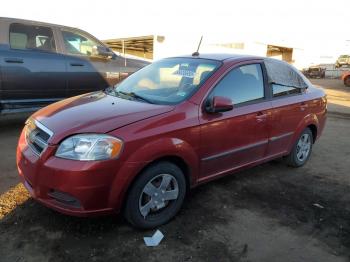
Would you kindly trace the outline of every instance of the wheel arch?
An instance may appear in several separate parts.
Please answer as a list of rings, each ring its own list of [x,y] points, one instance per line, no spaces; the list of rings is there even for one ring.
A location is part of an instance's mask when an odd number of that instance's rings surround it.
[[[317,136],[318,132],[317,127],[315,124],[310,124],[305,128],[309,128],[311,130],[313,137],[313,143],[315,143]]]
[[[143,167],[133,178],[128,185],[126,190],[124,194],[124,199],[126,198],[133,185],[141,174],[151,166],[161,162],[169,162],[175,165],[180,168],[184,175],[186,182],[186,191],[191,188],[191,184],[192,184],[191,180],[191,176],[190,172],[191,172],[189,165],[185,161],[185,160],[180,157],[176,155],[168,155],[156,159],[144,165]],[[121,210],[122,208],[123,210],[125,203],[125,201],[123,201]]]
[[[125,199],[129,191],[133,184],[142,172],[150,166],[161,161],[168,161],[175,164],[181,169],[185,176],[187,189],[191,188],[196,183],[199,170],[199,162],[198,157],[194,150],[190,144],[182,140],[171,138],[165,138],[157,140],[158,141],[143,145],[140,149],[133,153],[118,172],[111,186],[111,190],[109,200],[110,206],[114,208],[118,211],[122,209],[124,205]]]
[[[132,180],[128,187],[128,191],[132,185],[136,180],[142,172],[151,166],[161,162],[169,162],[174,164],[178,167],[180,168],[184,175],[186,180],[186,184],[187,188],[190,188],[192,184],[191,171],[191,169],[189,165],[184,159],[177,155],[167,155],[157,158],[146,164],[145,164]]]
[[[296,141],[305,128],[310,128],[313,135],[313,142],[314,144],[317,138],[318,130],[319,126],[319,122],[317,116],[314,114],[307,114],[302,120],[297,127],[290,144],[288,148],[288,152],[290,152],[294,145]]]

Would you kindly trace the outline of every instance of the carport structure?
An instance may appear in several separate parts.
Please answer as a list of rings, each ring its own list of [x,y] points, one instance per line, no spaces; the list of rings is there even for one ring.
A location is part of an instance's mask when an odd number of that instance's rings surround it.
[[[103,42],[108,46],[114,50],[124,55],[131,55],[141,57],[148,59],[154,59],[154,42],[157,40],[162,42],[162,36],[149,35],[147,36],[140,36],[134,37],[120,38],[104,40]]]
[[[281,59],[282,60],[292,64],[293,60],[293,48],[281,46],[267,44],[267,49],[266,56],[269,57],[280,57]]]
[[[164,36],[160,35],[146,35],[144,36],[140,36],[110,39],[102,41],[109,47],[125,56],[129,55],[151,60],[155,60],[166,57],[184,54],[192,53],[198,45],[199,38],[192,36],[182,36],[179,42],[180,37],[176,35],[168,35]],[[259,41],[248,39],[232,38],[218,40],[220,39],[212,39],[206,40],[201,46],[201,52],[213,53],[218,52],[256,55],[266,57],[270,57],[285,61],[291,64],[297,65],[304,62],[305,56],[304,50],[294,41],[268,41],[267,39]]]

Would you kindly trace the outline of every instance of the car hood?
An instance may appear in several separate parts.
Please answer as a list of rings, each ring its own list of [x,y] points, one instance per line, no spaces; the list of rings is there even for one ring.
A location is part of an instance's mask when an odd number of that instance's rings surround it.
[[[50,105],[40,110],[33,115],[34,118],[51,130],[54,134],[50,141],[51,144],[59,143],[62,139],[70,135],[81,133],[106,133],[113,130],[144,119],[174,110],[174,106],[158,105],[135,101],[128,100],[108,95],[103,92],[95,92],[66,99]]]

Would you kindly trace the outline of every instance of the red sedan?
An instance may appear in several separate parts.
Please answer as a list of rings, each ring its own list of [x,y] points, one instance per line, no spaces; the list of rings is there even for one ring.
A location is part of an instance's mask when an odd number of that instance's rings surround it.
[[[29,118],[19,140],[17,152],[17,164],[21,181],[36,200],[50,208],[69,215],[84,216],[107,214],[122,211],[129,223],[141,228],[151,228],[167,222],[178,212],[189,189],[210,180],[278,158],[283,157],[290,166],[297,167],[304,165],[310,157],[313,145],[320,136],[325,125],[327,108],[326,96],[323,90],[315,87],[301,74],[289,64],[274,59],[227,54],[197,55],[164,59],[145,67],[132,75],[116,87],[67,99],[51,105],[37,112]]]

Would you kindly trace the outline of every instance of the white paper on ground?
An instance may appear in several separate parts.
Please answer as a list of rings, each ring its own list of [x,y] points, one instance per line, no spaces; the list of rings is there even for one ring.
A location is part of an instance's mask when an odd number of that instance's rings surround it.
[[[158,246],[161,241],[162,240],[164,236],[161,232],[162,231],[157,230],[153,235],[152,237],[144,237],[144,241],[147,247],[148,246]]]

